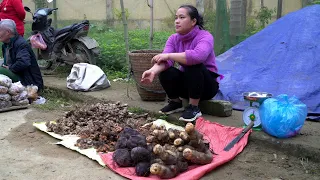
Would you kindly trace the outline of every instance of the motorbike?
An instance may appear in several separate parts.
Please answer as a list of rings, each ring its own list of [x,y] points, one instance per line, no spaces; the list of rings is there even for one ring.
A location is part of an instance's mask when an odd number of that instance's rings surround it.
[[[83,63],[96,64],[96,59],[100,52],[99,45],[95,39],[88,37],[88,33],[90,28],[90,24],[88,20],[84,20],[84,21],[67,26],[60,29],[55,29],[51,26],[52,22],[52,18],[48,18],[53,12],[58,10],[58,8],[41,8],[37,9],[33,14],[30,9],[31,8],[25,6],[24,10],[31,13],[33,21],[32,24],[32,35],[29,39],[35,36],[39,37],[40,35],[42,42],[43,40],[45,44],[45,48],[37,48],[36,51],[37,60],[40,68],[43,69],[50,69],[53,64],[58,63],[58,65],[62,63],[72,65],[76,63]]]

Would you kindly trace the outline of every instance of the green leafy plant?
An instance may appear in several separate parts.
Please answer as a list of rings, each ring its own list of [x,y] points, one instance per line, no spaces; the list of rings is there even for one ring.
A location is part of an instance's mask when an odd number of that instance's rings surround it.
[[[268,9],[270,8],[263,6],[265,7],[261,7],[259,11],[256,11],[258,21],[259,21],[261,27],[264,28],[270,21],[272,17],[273,13],[276,13],[276,8],[274,9]]]
[[[121,9],[115,9],[114,11],[116,19],[121,20],[122,20],[122,13]],[[129,16],[130,15],[128,10],[129,9],[125,8],[125,16],[127,20]]]
[[[100,46],[101,53],[99,57],[98,64],[104,71],[107,71],[114,75],[119,74],[122,79],[125,73],[126,75],[128,64],[127,66],[126,57],[125,46],[123,32],[122,30],[114,30],[110,29],[110,30],[103,32],[90,32],[89,36],[97,40]],[[129,30],[129,43],[130,47],[129,48],[132,52],[132,50],[149,49],[149,40],[148,38],[149,34],[149,30],[148,29],[144,30]],[[171,34],[173,32],[169,32],[163,31],[165,32],[154,32],[154,38],[153,49],[163,49],[164,46],[167,39]]]
[[[129,106],[128,111],[135,114],[139,114],[137,115],[147,113],[147,111],[139,107],[138,107],[132,106],[134,107],[130,107]]]
[[[216,11],[206,11],[203,16],[204,20],[204,23],[205,29],[212,33],[214,33],[216,20]]]
[[[318,0],[313,1],[311,4],[310,2],[311,5],[320,4],[320,1]]]

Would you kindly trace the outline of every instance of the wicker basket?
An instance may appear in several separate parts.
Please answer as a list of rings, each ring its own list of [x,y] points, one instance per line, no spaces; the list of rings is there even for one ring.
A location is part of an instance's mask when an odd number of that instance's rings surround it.
[[[150,84],[144,84],[140,83],[143,72],[148,69],[152,67],[151,61],[152,57],[162,52],[163,51],[157,50],[138,50],[136,51],[132,51],[129,53],[129,57],[133,73],[133,77],[136,83],[136,86],[139,94],[142,100],[147,101],[164,101],[166,97],[166,94],[160,83],[158,76],[155,77],[154,81]]]

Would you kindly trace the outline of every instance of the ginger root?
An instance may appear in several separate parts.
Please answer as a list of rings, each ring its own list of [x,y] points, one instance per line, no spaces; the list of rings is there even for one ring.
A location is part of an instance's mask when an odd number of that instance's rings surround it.
[[[211,150],[207,150],[205,153],[194,150],[192,150],[188,148],[185,148],[183,152],[183,157],[193,163],[202,165],[211,163],[213,158],[213,156],[210,151]]]

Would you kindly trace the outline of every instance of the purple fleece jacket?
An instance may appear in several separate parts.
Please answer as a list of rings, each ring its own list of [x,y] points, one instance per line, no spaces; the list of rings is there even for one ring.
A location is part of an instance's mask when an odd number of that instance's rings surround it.
[[[200,30],[198,26],[196,26],[187,34],[183,35],[176,33],[170,36],[167,41],[164,49],[163,53],[175,53],[186,52],[186,65],[180,64],[179,70],[184,71],[183,67],[203,63],[206,67],[209,70],[217,73],[217,67],[215,62],[214,45],[214,41],[213,37],[209,32],[204,30]],[[169,59],[166,63],[166,69],[174,65],[174,61]]]

